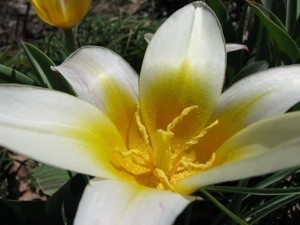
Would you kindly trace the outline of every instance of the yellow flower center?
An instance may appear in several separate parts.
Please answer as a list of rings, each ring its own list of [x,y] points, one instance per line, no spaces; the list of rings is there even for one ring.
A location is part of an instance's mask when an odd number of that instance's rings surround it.
[[[140,184],[151,187],[172,191],[174,186],[179,180],[192,175],[200,171],[211,167],[215,159],[215,153],[213,153],[207,161],[201,163],[196,159],[195,155],[190,152],[191,147],[196,145],[203,136],[207,133],[209,129],[218,124],[217,120],[202,130],[194,137],[188,141],[186,141],[184,145],[175,145],[173,142],[175,127],[182,121],[184,117],[188,116],[193,110],[197,110],[198,106],[197,105],[185,108],[180,115],[173,119],[173,121],[167,125],[166,129],[158,129],[154,135],[155,141],[150,142],[150,139],[146,128],[141,121],[139,114],[139,105],[135,113],[134,124],[138,130],[133,135],[129,135],[129,139],[136,138],[134,139],[142,140],[134,146],[137,148],[128,148],[128,151],[115,150],[111,161],[115,168],[130,175]]]

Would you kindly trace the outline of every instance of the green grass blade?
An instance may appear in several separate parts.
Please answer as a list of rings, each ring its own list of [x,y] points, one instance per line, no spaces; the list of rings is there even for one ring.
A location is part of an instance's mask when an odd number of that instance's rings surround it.
[[[231,193],[250,194],[255,195],[265,195],[263,196],[270,195],[291,195],[300,194],[300,187],[292,188],[256,188],[238,187],[218,186],[212,186],[210,187],[205,187],[204,190],[206,190],[210,192],[214,192]]]
[[[251,219],[250,224],[254,224],[255,223],[264,217],[286,205],[299,199],[300,199],[300,195],[291,195],[287,196],[279,196],[275,197],[268,201],[267,201],[260,205],[256,207],[241,216],[245,219],[245,220],[253,216],[253,215],[255,216]]]
[[[241,225],[247,225],[247,223],[232,212],[221,203],[215,198],[206,191],[204,189],[200,189],[200,193],[201,193],[208,199],[213,203],[221,210],[233,220],[237,223]]]
[[[243,78],[249,75],[260,71],[263,70],[267,69],[269,65],[267,61],[263,60],[259,61],[256,61],[252,63],[250,63],[241,69],[231,81],[231,83],[230,85]]]
[[[57,90],[68,93],[72,95],[76,95],[70,84],[64,79],[64,77],[51,69],[51,66],[55,66],[55,65],[49,57],[44,54],[44,53],[34,46],[28,43],[24,42],[22,42],[22,46],[27,56],[35,70],[37,74],[38,74],[42,84],[44,84],[44,86],[48,88]]]
[[[39,54],[34,53],[35,51],[34,52],[35,47],[29,43],[21,42],[21,45],[25,53],[32,65],[36,72],[39,76],[40,81],[44,86],[49,88],[52,89],[52,86],[46,75],[42,64],[41,66],[39,60],[37,60]],[[54,66],[53,64],[52,66]]]
[[[293,174],[300,172],[300,168],[298,167],[293,167],[293,168],[282,170],[273,174],[267,178],[260,182],[255,185],[256,188],[262,188],[273,185],[283,181],[284,180],[288,177],[292,175]]]

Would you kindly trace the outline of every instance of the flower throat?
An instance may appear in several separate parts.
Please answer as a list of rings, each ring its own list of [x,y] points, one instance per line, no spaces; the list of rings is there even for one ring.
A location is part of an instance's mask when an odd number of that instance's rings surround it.
[[[167,125],[166,129],[157,129],[154,135],[154,141],[150,143],[150,139],[146,128],[141,121],[139,113],[139,106],[137,103],[137,108],[134,117],[134,122],[137,129],[137,132],[130,136],[130,139],[134,138],[142,140],[142,143],[136,146],[136,148],[128,148],[126,151],[122,150],[115,150],[111,162],[117,170],[127,173],[135,179],[139,184],[159,189],[169,190],[172,191],[177,182],[200,171],[211,167],[215,159],[215,153],[213,153],[207,161],[203,163],[199,163],[193,155],[188,153],[192,146],[196,145],[201,138],[205,136],[209,129],[218,124],[217,120],[202,130],[195,136],[188,141],[183,145],[179,147],[172,144],[173,138],[175,133],[174,129],[184,118],[189,116],[191,112],[198,109],[196,105],[185,108],[180,115],[174,118],[172,122]]]

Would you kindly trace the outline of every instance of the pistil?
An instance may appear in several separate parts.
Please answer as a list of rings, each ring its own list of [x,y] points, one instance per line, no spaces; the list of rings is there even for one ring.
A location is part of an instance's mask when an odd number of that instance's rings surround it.
[[[175,134],[169,131],[165,131],[161,129],[160,129],[158,130],[157,131],[157,139],[155,148],[156,154],[156,168],[157,168],[165,172],[165,173],[168,172],[171,167],[172,163],[172,157],[171,142],[172,138],[174,135]]]

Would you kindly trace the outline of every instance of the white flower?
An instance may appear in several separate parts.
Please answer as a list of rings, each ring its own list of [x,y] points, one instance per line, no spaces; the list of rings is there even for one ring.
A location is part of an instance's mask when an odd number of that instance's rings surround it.
[[[48,164],[98,177],[91,181],[84,192],[75,221],[75,225],[171,225],[177,216],[194,198],[188,195],[206,185],[260,175],[300,164],[300,112],[282,114],[300,100],[300,66],[296,65],[267,70],[248,77],[235,84],[222,94],[226,62],[226,52],[224,38],[217,18],[208,6],[201,2],[195,2],[177,11],[161,26],[150,41],[139,78],[130,66],[119,56],[108,49],[97,47],[85,47],[78,50],[55,69],[65,76],[77,93],[79,98],[55,91],[26,86],[0,85],[0,145]]]

